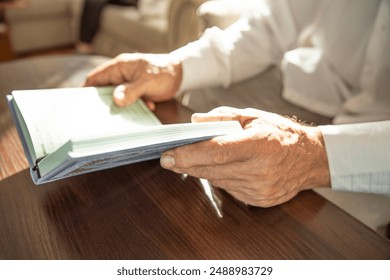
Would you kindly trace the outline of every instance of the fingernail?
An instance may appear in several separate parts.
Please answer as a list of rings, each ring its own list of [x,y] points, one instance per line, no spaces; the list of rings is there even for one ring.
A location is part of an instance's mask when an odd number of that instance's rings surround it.
[[[163,168],[169,168],[167,169],[174,167],[175,165],[175,160],[173,156],[169,155],[163,155],[160,160],[160,163]]]
[[[114,95],[117,100],[123,100],[125,98],[125,94],[124,91],[116,91],[115,90]]]

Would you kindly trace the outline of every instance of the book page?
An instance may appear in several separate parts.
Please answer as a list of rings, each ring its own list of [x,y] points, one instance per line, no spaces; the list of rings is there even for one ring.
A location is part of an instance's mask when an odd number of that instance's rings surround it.
[[[56,89],[34,90],[14,91],[12,94],[19,109],[22,114],[31,137],[34,146],[36,159],[41,158],[54,151],[69,140],[74,138],[81,139],[85,139],[97,137],[106,137],[111,135],[124,134],[148,126],[160,125],[161,123],[157,118],[147,107],[142,100],[138,100],[135,104],[124,108],[120,108],[114,105],[112,98],[113,87],[103,88],[76,88]]]
[[[164,151],[180,146],[209,139],[216,136],[229,134],[242,133],[242,128],[239,122],[235,121],[224,121],[221,122],[185,123],[159,126],[140,129],[130,135],[118,135],[114,137],[98,138],[92,140],[76,141],[71,141],[46,157],[38,164],[40,172],[40,183],[104,169],[112,168],[118,166],[147,160],[159,158]]]

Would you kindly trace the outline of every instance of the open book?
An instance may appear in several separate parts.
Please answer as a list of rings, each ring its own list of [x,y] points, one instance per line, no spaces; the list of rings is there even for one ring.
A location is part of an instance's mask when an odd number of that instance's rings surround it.
[[[11,111],[30,166],[33,181],[37,184],[48,182],[72,176],[127,164],[159,158],[164,151],[175,147],[208,139],[220,135],[238,132],[242,129],[238,122],[217,122],[162,125],[158,119],[141,100],[130,106],[123,108],[116,107],[112,100],[112,87],[98,88],[90,87],[88,88],[71,88],[32,90],[18,90],[7,96],[9,106]]]

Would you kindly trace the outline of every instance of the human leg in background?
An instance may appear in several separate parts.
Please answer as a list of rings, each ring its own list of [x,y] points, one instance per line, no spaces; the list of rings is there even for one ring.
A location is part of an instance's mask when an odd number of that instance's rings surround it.
[[[109,4],[112,4],[126,6],[137,6],[137,0],[85,0],[80,23],[80,39],[76,46],[76,50],[81,53],[92,53],[92,46],[91,44],[96,33],[98,31],[100,18],[104,7]]]
[[[106,4],[108,4],[108,0],[85,0],[82,12],[80,24],[80,36],[79,41],[76,45],[76,50],[81,53],[88,53],[92,52],[92,48],[91,44],[94,36],[98,29],[99,25],[99,21],[101,13]]]

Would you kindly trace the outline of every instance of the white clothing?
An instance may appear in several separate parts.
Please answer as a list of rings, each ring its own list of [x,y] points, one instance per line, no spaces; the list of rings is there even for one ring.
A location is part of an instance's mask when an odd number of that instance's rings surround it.
[[[319,126],[323,134],[329,163],[332,189],[338,190],[374,193],[390,194],[390,121],[381,121],[355,124]]]
[[[283,72],[284,85],[283,96],[290,102],[317,113],[334,118],[334,123],[352,123],[382,120],[390,120],[390,0],[264,0],[259,0],[259,8],[249,16],[243,18],[225,30],[215,28],[208,29],[200,39],[173,52],[172,55],[181,60],[183,64],[183,78],[181,90],[186,90],[212,86],[226,86],[256,75],[273,65],[280,65]],[[349,125],[334,129],[330,127],[321,127],[325,140],[330,166],[333,188],[351,190],[381,192],[390,193],[390,122],[374,124],[374,134],[368,133],[359,135],[359,140],[352,143]],[[382,160],[373,160],[367,163],[367,155],[374,157],[384,151]],[[363,132],[368,125],[355,126],[350,127]],[[375,137],[379,137],[374,146],[370,144]],[[383,179],[383,189],[376,183]],[[373,179],[360,178],[365,174]],[[378,175],[386,173],[387,179]],[[367,184],[367,189],[362,187]]]

